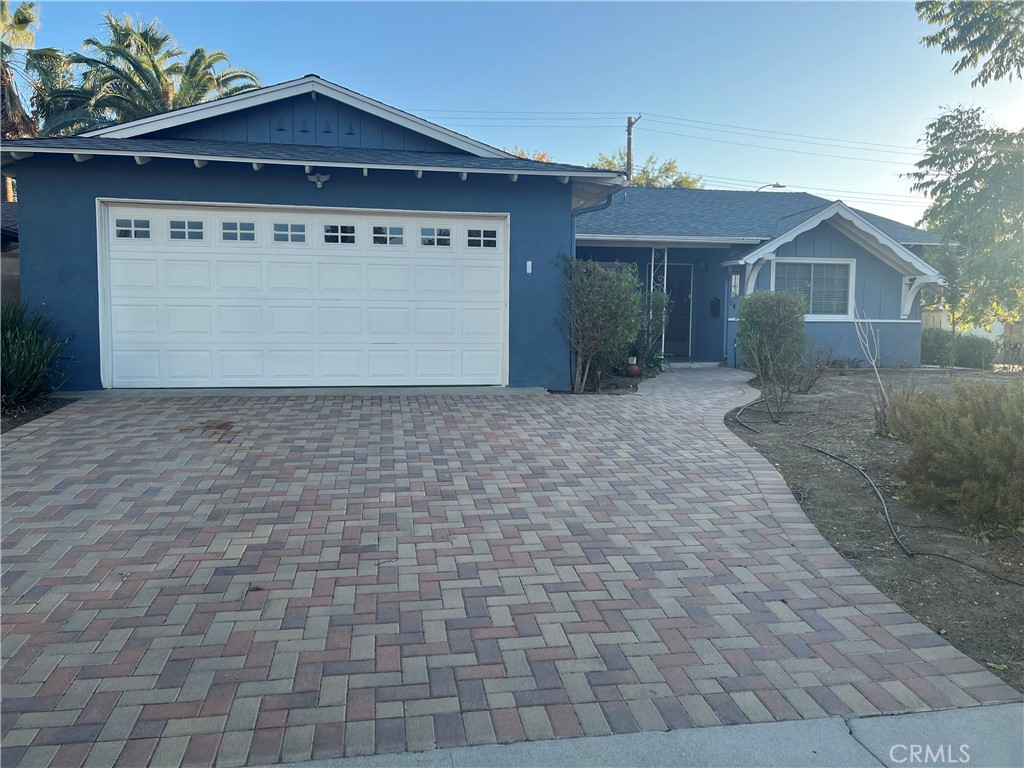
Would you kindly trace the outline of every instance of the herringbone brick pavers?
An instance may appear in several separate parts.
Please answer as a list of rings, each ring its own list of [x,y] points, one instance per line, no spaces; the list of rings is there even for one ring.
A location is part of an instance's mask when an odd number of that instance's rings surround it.
[[[702,370],[664,374],[634,396],[443,396],[84,399],[5,437],[3,472],[3,765],[239,765],[609,733],[976,705],[1021,697],[878,593],[821,538],[770,464],[725,429],[722,414],[751,396],[736,371]]]

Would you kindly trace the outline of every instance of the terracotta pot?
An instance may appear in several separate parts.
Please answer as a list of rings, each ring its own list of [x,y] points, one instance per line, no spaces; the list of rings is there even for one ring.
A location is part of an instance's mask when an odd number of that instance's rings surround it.
[[[642,370],[640,366],[634,363],[628,365],[626,371],[628,376],[631,377],[636,378],[641,376]]]

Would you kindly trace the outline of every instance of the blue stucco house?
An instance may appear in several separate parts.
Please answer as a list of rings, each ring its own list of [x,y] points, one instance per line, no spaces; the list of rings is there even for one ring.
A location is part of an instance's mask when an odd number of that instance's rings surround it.
[[[416,385],[568,386],[571,361],[559,329],[563,256],[636,263],[648,286],[662,286],[674,296],[676,308],[664,343],[667,356],[716,362],[730,358],[736,303],[747,292],[777,288],[803,292],[811,309],[809,327],[816,338],[853,357],[853,307],[880,322],[883,352],[891,363],[918,364],[920,327],[917,291],[938,278],[919,254],[933,236],[808,194],[625,189],[618,172],[522,159],[311,75],[235,96],[72,137],[17,140],[2,146],[3,172],[18,182],[22,296],[74,334],[70,388]]]
[[[576,256],[606,262],[634,263],[647,287],[662,286],[674,299],[664,342],[664,353],[671,358],[739,364],[735,354],[736,314],[741,297],[759,290],[788,290],[802,295],[808,304],[807,331],[816,346],[836,357],[862,358],[853,324],[855,314],[870,320],[877,333],[884,365],[920,365],[920,288],[940,282],[937,272],[922,258],[926,248],[940,243],[936,235],[806,193],[631,188],[615,192],[610,202],[577,217]]]

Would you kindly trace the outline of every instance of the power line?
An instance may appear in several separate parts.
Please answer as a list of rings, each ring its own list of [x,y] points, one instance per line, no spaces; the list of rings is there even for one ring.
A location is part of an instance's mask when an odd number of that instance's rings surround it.
[[[907,161],[902,162],[872,158],[855,157],[823,153],[811,152],[800,150],[751,144],[688,134],[684,134],[649,128],[643,128],[638,130],[655,133],[718,143],[797,154],[830,158],[904,166],[911,164]]]
[[[649,113],[651,117],[655,117],[682,122],[689,122],[701,124],[746,130],[779,135],[846,143],[850,143],[897,149],[911,150],[917,153],[917,148],[899,145],[843,139],[787,132],[717,123],[686,118],[682,118],[663,115],[653,113]]]
[[[818,187],[794,184],[785,185],[790,189],[823,191],[892,198],[897,198],[905,200],[927,200],[927,198],[904,194],[879,193],[868,191]],[[762,181],[702,174],[695,171],[687,171],[706,179],[730,182],[742,182],[754,186],[760,186],[767,182]]]
[[[920,154],[920,148],[909,146],[798,133],[694,119],[648,112],[649,117],[685,124],[690,123],[751,132],[755,134],[767,134],[817,140],[845,144],[858,144],[864,147],[878,147],[899,150],[904,150],[908,153]],[[587,111],[532,111],[510,110],[460,110],[428,109],[426,110],[410,110],[419,114],[499,115],[509,116],[513,119],[545,119],[527,117],[533,115],[576,116],[571,119],[591,119],[611,116],[620,117],[627,112],[631,114],[637,110],[617,111],[613,112]]]
[[[729,134],[774,141],[781,141],[866,152],[885,153],[889,154],[922,156],[919,151],[901,150],[846,146],[841,144],[795,138],[775,137],[717,128],[706,128],[698,126],[681,126],[694,130],[711,131],[717,133]],[[679,127],[679,124],[673,122],[651,118],[650,122]]]

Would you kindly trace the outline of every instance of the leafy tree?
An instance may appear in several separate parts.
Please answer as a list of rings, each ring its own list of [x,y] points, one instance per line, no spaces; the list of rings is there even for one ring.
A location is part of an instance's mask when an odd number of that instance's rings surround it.
[[[631,183],[632,186],[671,188],[682,188],[697,189],[704,187],[703,178],[680,171],[676,160],[672,159],[660,163],[657,157],[651,154],[640,168],[634,167]],[[589,167],[611,170],[625,171],[627,163],[625,148],[620,147],[610,155],[600,153],[597,161]]]
[[[13,11],[8,0],[0,0],[0,87],[0,135],[5,139],[36,135],[38,127],[27,109],[23,90],[24,86],[34,87],[32,72],[34,64],[59,57],[59,53],[52,48],[34,49],[35,33],[39,25],[39,8],[36,2],[22,2]]]
[[[197,104],[215,98],[224,97],[259,86],[259,79],[251,71],[231,67],[226,53],[198,48],[190,52],[177,46],[172,36],[156,21],[133,21],[128,14],[121,18],[107,12],[103,17],[107,39],[91,37],[83,41],[84,53],[68,53],[67,60],[76,70],[75,85],[69,88],[58,88],[44,95],[42,103],[62,108],[49,108],[42,132],[51,135],[99,128]]]
[[[984,85],[993,80],[1021,78],[1024,71],[1024,2],[999,0],[922,0],[914,5],[920,19],[941,28],[921,39],[927,47],[939,47],[943,52],[961,56],[952,69],[958,74],[969,68],[980,67],[971,86]]]
[[[501,149],[519,158],[528,159],[540,162],[555,162],[553,157],[546,151],[521,148],[517,145],[513,145],[515,146],[510,150],[504,147]]]
[[[1014,132],[988,125],[981,109],[960,107],[945,113],[926,127],[926,154],[907,176],[913,181],[912,190],[927,193],[933,200],[922,219],[928,228],[943,236],[945,245],[929,256],[950,285],[945,302],[960,325],[988,325],[995,320],[1014,321],[1024,316],[1024,195],[1021,188],[1024,177],[1024,130]]]

